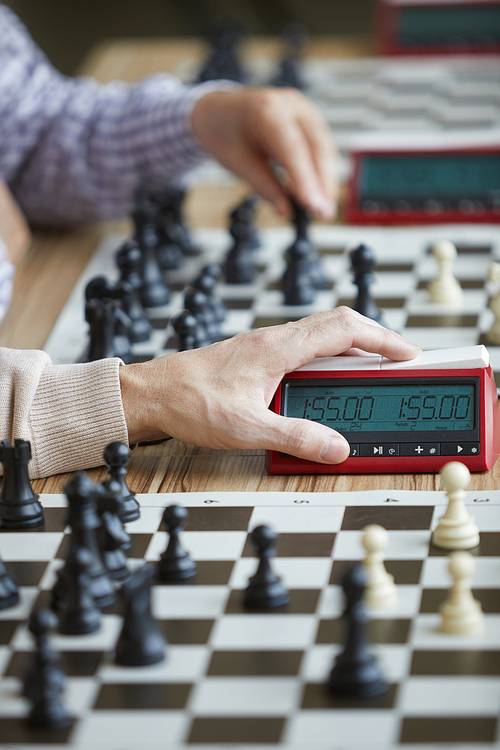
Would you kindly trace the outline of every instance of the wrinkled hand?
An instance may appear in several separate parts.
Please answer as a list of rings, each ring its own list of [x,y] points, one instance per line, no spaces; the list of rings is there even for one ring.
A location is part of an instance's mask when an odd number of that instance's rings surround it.
[[[271,202],[283,216],[291,211],[285,190],[290,191],[298,201],[320,219],[331,220],[336,212],[337,186],[337,155],[334,141],[327,125],[320,112],[308,99],[295,89],[245,88],[206,94],[197,103],[191,116],[194,134],[207,150],[226,167],[249,182],[260,195]],[[289,184],[284,188],[272,168],[272,162],[277,162],[286,170]]]
[[[7,246],[9,260],[16,265],[21,261],[30,245],[31,239],[31,235],[26,221],[17,203],[13,197],[7,185],[0,179],[0,237]]]
[[[327,426],[303,419],[285,417],[272,413],[268,407],[283,376],[315,358],[340,354],[354,347],[370,352],[376,352],[395,360],[413,359],[421,349],[396,334],[344,306],[329,312],[319,313],[292,323],[253,330],[203,348],[169,355],[144,363],[122,366],[120,372],[123,402],[131,443],[171,436],[193,445],[222,449],[247,448],[274,449],[305,459],[327,463],[339,463],[348,457],[349,447],[345,438]]]

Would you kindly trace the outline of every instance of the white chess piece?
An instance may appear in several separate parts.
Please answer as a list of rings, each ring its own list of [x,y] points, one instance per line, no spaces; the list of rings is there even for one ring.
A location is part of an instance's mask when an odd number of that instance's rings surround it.
[[[479,543],[479,531],[474,519],[467,511],[464,500],[465,496],[465,491],[470,481],[470,472],[464,464],[454,461],[443,466],[440,472],[441,480],[448,497],[448,506],[444,515],[439,518],[438,524],[432,535],[432,542],[437,547],[450,550],[461,550],[476,547]]]
[[[383,559],[383,553],[389,542],[388,532],[381,525],[371,524],[363,529],[362,543],[367,553],[364,562],[367,580],[364,598],[367,605],[373,608],[388,608],[394,605],[397,599],[397,590],[393,576],[386,571]]]
[[[500,289],[495,296],[490,301],[489,306],[495,315],[495,319],[487,334],[488,339],[491,343],[496,345],[500,344]],[[500,282],[500,264],[496,263],[491,263],[489,270],[489,280],[496,283]]]
[[[453,306],[462,304],[463,298],[463,293],[460,285],[453,275],[452,266],[457,254],[456,247],[449,240],[441,240],[433,245],[430,252],[436,257],[439,264],[439,270],[437,278],[428,285],[429,298],[431,302]]]
[[[475,560],[470,553],[463,551],[456,551],[449,554],[449,570],[453,579],[453,583],[448,597],[440,608],[442,618],[440,630],[447,633],[461,635],[472,635],[480,633],[484,627],[484,616],[480,602],[474,598],[471,588],[471,582],[475,569]]]

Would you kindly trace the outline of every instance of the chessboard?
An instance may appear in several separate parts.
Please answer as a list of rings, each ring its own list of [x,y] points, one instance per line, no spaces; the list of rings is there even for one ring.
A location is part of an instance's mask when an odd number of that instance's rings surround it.
[[[189,518],[181,542],[197,562],[197,578],[189,585],[154,584],[152,595],[153,612],[168,640],[167,660],[150,667],[120,667],[112,659],[121,624],[119,605],[104,611],[100,631],[88,636],[51,635],[51,643],[60,651],[66,676],[65,704],[72,723],[60,730],[31,730],[25,720],[29,705],[21,696],[22,676],[34,646],[26,622],[34,608],[48,603],[50,590],[69,547],[64,495],[41,495],[46,521],[41,531],[0,531],[0,547],[3,560],[20,585],[20,604],[0,612],[0,742],[3,747],[127,750],[189,747],[249,750],[277,748],[328,750],[389,750],[395,747],[470,750],[500,747],[500,491],[466,492],[466,504],[481,530],[481,543],[474,551],[476,566],[472,592],[485,611],[485,629],[479,636],[452,636],[440,632],[438,609],[450,585],[446,554],[430,545],[431,531],[446,508],[445,492],[377,491],[346,493],[186,493],[138,495],[142,517],[126,527],[132,538],[131,570],[158,558],[165,548],[167,532],[159,530],[163,507],[174,502],[188,508]],[[372,651],[378,659],[390,688],[383,695],[366,699],[331,696],[324,686],[336,655],[341,651],[343,598],[339,581],[349,562],[362,559],[361,529],[368,523],[382,524],[389,534],[385,565],[397,582],[398,600],[391,610],[370,610],[369,632]],[[287,609],[247,612],[242,605],[242,592],[256,567],[248,531],[265,522],[280,534],[273,569],[291,591]]]
[[[422,133],[447,133],[451,134],[496,131],[500,128],[500,74],[497,57],[412,58],[318,58],[305,56],[298,65],[304,82],[304,92],[322,111],[335,137],[342,160],[343,175],[347,172],[347,155],[359,138],[379,133],[397,134]],[[266,57],[256,57],[247,61],[249,83],[256,85],[267,85],[274,77],[279,60]],[[198,177],[206,182],[231,180],[230,173],[211,162],[200,169]],[[186,83],[196,80],[199,63],[193,59],[186,59],[175,69],[175,74]]]
[[[284,304],[281,281],[286,265],[284,253],[295,237],[293,227],[260,228],[261,248],[255,251],[258,270],[255,282],[251,284],[218,284],[217,291],[227,309],[227,317],[222,326],[222,336],[227,337],[257,327],[279,324],[340,305],[353,306],[357,290],[353,283],[348,251],[361,242],[373,248],[377,260],[372,295],[383,314],[385,325],[427,349],[434,349],[485,344],[488,348],[497,383],[500,387],[500,346],[489,345],[487,333],[495,317],[487,305],[499,286],[487,280],[490,262],[500,260],[500,226],[470,224],[397,228],[311,225],[310,239],[317,247],[331,288],[317,291],[313,305],[289,306]],[[154,330],[151,340],[133,345],[135,361],[143,361],[177,350],[169,322],[171,316],[183,309],[183,290],[207,263],[223,263],[231,244],[231,238],[225,229],[197,229],[193,235],[202,252],[198,257],[184,257],[180,269],[167,272],[167,282],[173,293],[168,305],[147,310]],[[113,255],[126,237],[110,234],[102,241],[72,291],[44,347],[57,365],[78,361],[86,347],[88,332],[84,311],[84,290],[88,281],[99,274],[114,280],[118,277]],[[453,271],[464,289],[463,304],[455,307],[429,303],[427,285],[438,274],[437,260],[429,253],[432,245],[442,239],[451,240],[459,250]]]

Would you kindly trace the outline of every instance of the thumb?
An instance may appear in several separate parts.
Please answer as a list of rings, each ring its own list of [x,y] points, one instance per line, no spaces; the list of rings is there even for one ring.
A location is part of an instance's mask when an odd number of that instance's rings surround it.
[[[266,449],[276,450],[304,459],[326,464],[337,464],[343,462],[349,455],[350,450],[349,443],[342,435],[326,426],[310,420],[284,417],[268,411],[266,430],[267,441]]]

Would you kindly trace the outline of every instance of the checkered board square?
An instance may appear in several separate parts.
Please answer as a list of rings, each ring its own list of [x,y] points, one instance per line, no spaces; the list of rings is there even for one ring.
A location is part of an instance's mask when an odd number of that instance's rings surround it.
[[[141,518],[127,527],[132,537],[131,569],[158,558],[166,545],[166,532],[159,529],[162,507],[173,502],[184,505],[190,514],[182,541],[198,564],[198,576],[191,585],[153,585],[153,611],[169,641],[167,660],[153,667],[127,668],[113,664],[113,651],[121,627],[120,606],[114,605],[103,613],[101,630],[89,636],[53,636],[67,675],[66,705],[73,719],[68,729],[53,731],[31,730],[24,720],[28,706],[20,694],[21,678],[34,645],[25,624],[33,608],[46,602],[67,545],[63,495],[41,495],[47,516],[44,529],[30,532],[0,532],[0,554],[20,585],[20,604],[0,613],[0,744],[14,748],[60,748],[122,750],[199,748],[352,750],[381,748],[458,748],[465,750],[500,746],[500,491],[467,493],[466,502],[481,531],[473,590],[485,613],[485,631],[476,637],[452,636],[439,632],[439,605],[445,598],[450,582],[445,553],[431,546],[431,533],[447,504],[444,492],[380,491],[346,493],[185,493],[140,495]],[[372,646],[391,688],[384,695],[365,700],[330,696],[324,685],[343,640],[341,574],[349,563],[362,558],[361,529],[370,522],[385,525],[390,538],[385,565],[396,578],[398,601],[392,610],[372,610],[369,630]],[[273,566],[291,591],[290,604],[281,611],[249,612],[242,607],[242,590],[257,566],[248,542],[249,531],[260,523],[269,523],[280,535]]]
[[[467,346],[483,343],[488,346],[492,365],[500,386],[500,346],[489,345],[487,333],[495,318],[487,305],[499,286],[487,281],[490,262],[500,260],[500,225],[445,225],[447,226],[400,228],[335,226],[312,226],[311,238],[319,249],[325,271],[330,281],[330,289],[317,292],[314,304],[306,306],[285,306],[280,286],[285,267],[284,252],[294,239],[294,229],[285,227],[260,230],[262,246],[257,252],[258,271],[255,283],[247,285],[220,284],[217,291],[229,311],[221,335],[228,337],[252,328],[282,323],[343,304],[353,305],[357,290],[352,281],[348,250],[362,242],[372,247],[378,259],[372,293],[383,314],[386,325],[427,349]],[[170,305],[149,310],[154,330],[150,341],[133,345],[137,362],[176,350],[168,322],[171,316],[183,308],[183,289],[209,261],[222,263],[230,246],[230,238],[226,230],[206,229],[194,233],[203,253],[198,258],[184,258],[180,269],[167,274],[167,279],[173,291]],[[113,256],[124,237],[108,236],[102,243],[80,277],[58,319],[45,346],[55,363],[70,363],[78,360],[86,346],[88,328],[84,318],[84,291],[86,283],[95,276],[104,274],[111,279],[118,278]],[[429,252],[431,246],[440,239],[450,239],[459,249],[454,271],[464,290],[463,305],[452,307],[429,303],[426,286],[438,273],[437,261]]]

